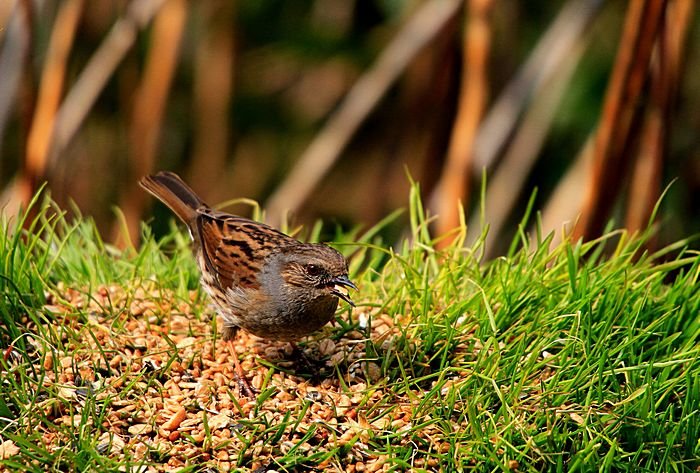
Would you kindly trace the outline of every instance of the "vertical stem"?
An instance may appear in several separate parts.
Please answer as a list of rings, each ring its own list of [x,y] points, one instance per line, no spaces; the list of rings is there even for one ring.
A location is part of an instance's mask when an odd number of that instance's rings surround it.
[[[129,163],[130,177],[121,202],[128,234],[124,235],[117,226],[114,230],[117,244],[123,247],[138,240],[140,220],[146,197],[137,184],[138,178],[152,170],[162,124],[166,102],[177,61],[180,41],[183,33],[188,3],[184,0],[168,0],[155,18],[152,34],[153,41],[146,64],[143,79],[136,93],[130,132],[131,153]],[[123,241],[123,237],[128,237],[130,241]]]
[[[485,109],[488,92],[487,70],[491,39],[491,31],[489,23],[489,15],[492,5],[492,0],[470,0],[464,36],[462,82],[457,114],[450,141],[447,158],[439,185],[437,233],[442,235],[459,226],[460,219],[458,202],[463,201],[466,207],[468,203],[469,185],[471,163],[473,155],[473,147],[479,124]],[[452,240],[442,239],[441,245],[447,245]]]
[[[638,103],[641,99],[642,88],[648,73],[652,49],[666,4],[666,0],[640,0],[629,2],[623,31],[618,52],[604,102],[601,120],[597,131],[592,168],[585,194],[581,217],[574,229],[573,238],[592,239],[601,232],[609,215],[609,210],[620,190],[625,170],[630,160],[629,143],[634,123],[638,115]]]

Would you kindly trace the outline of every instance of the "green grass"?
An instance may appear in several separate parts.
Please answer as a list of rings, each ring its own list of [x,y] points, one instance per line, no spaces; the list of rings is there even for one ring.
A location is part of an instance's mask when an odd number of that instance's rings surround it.
[[[366,459],[386,457],[385,470],[500,471],[695,471],[700,465],[700,257],[685,240],[652,254],[644,250],[650,231],[636,238],[617,231],[590,243],[566,242],[552,247],[551,236],[538,236],[534,242],[521,232],[507,257],[481,262],[481,240],[471,248],[460,247],[464,228],[451,247],[439,252],[428,230],[428,220],[414,189],[409,204],[411,237],[391,250],[381,243],[375,230],[336,235],[337,247],[352,257],[351,271],[361,290],[355,297],[360,311],[387,315],[400,323],[400,335],[390,344],[365,342],[365,359],[379,365],[381,375],[360,392],[359,410],[366,424],[350,442],[340,443],[330,434],[325,449],[301,449],[324,426],[317,425],[299,434],[291,448],[277,447],[287,433],[297,431],[311,403],[273,422],[256,410],[240,421],[243,444],[261,441],[277,449],[273,467],[282,471],[302,471],[320,464],[343,465],[360,444]],[[90,329],[90,312],[85,305],[67,314],[51,312],[46,298],[60,298],[68,286],[89,295],[99,286],[113,284],[135,289],[147,281],[189,302],[189,291],[197,288],[198,275],[184,233],[176,228],[157,242],[145,227],[141,248],[119,252],[102,241],[90,219],[80,218],[70,224],[53,205],[34,203],[39,217],[3,223],[0,232],[0,347],[7,356],[0,359],[0,442],[11,439],[20,453],[0,461],[10,471],[108,471],[160,464],[157,451],[141,460],[127,452],[119,462],[97,439],[105,432],[104,416],[112,401],[85,387],[79,403],[65,398],[58,383],[46,385],[43,359],[50,350],[73,353],[77,364],[85,348],[79,342]],[[123,305],[104,304],[103,312],[114,315],[113,331],[125,331]],[[241,450],[230,454],[235,467],[249,468],[255,454]],[[76,427],[68,429],[53,423],[58,411],[77,415]],[[333,330],[338,340],[359,326],[356,316]],[[66,439],[58,449],[45,447],[47,431]],[[148,387],[164,382],[168,371],[142,377]],[[122,399],[140,395],[141,383],[123,386]],[[336,367],[340,388],[350,394],[344,365]],[[256,403],[261,408],[273,391],[267,381]],[[381,420],[395,418],[402,408],[410,421],[395,424]],[[207,308],[202,297],[195,301],[194,318]],[[182,471],[200,471],[204,464],[193,464]]]

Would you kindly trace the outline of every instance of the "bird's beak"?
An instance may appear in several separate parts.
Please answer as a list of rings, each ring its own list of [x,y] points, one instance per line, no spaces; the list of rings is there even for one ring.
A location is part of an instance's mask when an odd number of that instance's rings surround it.
[[[354,301],[352,301],[346,288],[351,288],[357,291],[357,288],[353,282],[349,280],[348,275],[336,277],[332,281],[332,288],[331,293],[349,304],[353,307],[355,307]]]

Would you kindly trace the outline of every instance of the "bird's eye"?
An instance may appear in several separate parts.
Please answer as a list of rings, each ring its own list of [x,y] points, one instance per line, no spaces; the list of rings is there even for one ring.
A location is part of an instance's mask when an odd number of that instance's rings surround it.
[[[317,276],[321,274],[323,269],[319,266],[314,264],[307,264],[306,267],[306,271],[309,275],[313,276]]]

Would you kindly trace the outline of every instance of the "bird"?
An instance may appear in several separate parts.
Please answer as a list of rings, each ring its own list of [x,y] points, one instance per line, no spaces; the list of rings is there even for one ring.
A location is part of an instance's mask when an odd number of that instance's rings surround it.
[[[358,290],[349,277],[347,260],[334,248],[322,243],[304,243],[265,224],[246,218],[212,209],[174,172],[162,171],[155,174],[144,176],[139,183],[147,191],[167,206],[186,225],[193,243],[193,250],[201,274],[200,283],[223,320],[222,337],[232,354],[235,375],[239,384],[239,392],[252,397],[253,393],[238,359],[233,342],[240,329],[265,339],[293,342],[316,331],[333,319],[340,299],[354,307],[348,289]]]

